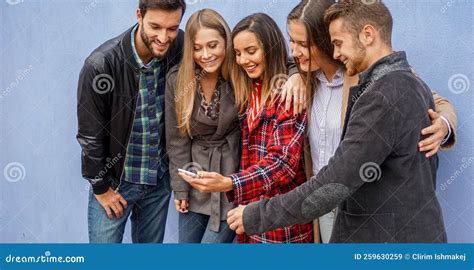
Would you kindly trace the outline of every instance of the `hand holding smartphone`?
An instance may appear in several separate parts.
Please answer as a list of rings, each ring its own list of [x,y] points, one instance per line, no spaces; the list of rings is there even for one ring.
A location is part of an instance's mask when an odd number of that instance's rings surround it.
[[[200,176],[195,173],[182,169],[179,168],[178,171],[179,172],[183,173],[191,177],[196,178],[200,178],[198,177]]]

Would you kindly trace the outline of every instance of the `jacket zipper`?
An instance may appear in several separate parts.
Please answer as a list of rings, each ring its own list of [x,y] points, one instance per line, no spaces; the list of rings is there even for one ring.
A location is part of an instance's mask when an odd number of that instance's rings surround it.
[[[127,152],[131,137],[131,135],[135,118],[137,107],[137,99],[139,94],[139,90],[133,100],[134,104],[134,109],[131,123],[129,127],[129,131],[128,136],[127,143],[125,147],[125,152],[124,159],[121,172],[119,179],[119,183],[116,189],[115,188],[115,192],[118,192],[121,185],[124,171],[125,167],[125,163],[127,156]],[[140,79],[140,75],[138,75],[138,80]],[[138,87],[139,89],[139,84]]]

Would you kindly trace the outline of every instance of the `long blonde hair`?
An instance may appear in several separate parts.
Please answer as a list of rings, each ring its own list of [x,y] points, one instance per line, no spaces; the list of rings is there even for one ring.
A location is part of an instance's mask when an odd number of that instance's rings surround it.
[[[198,88],[199,80],[203,78],[207,73],[195,64],[193,56],[194,52],[194,43],[197,32],[203,28],[209,28],[217,31],[225,41],[225,58],[221,67],[221,75],[224,80],[229,80],[229,73],[232,68],[234,62],[232,58],[232,49],[231,32],[229,27],[221,15],[212,9],[202,9],[192,14],[187,23],[185,29],[183,52],[182,60],[177,75],[175,99],[178,129],[180,134],[185,135],[190,135],[191,130],[190,126],[191,116],[193,111],[195,95]]]
[[[244,31],[248,31],[254,33],[261,46],[264,51],[264,62],[265,70],[262,77],[262,100],[261,104],[266,104],[267,99],[271,96],[275,86],[280,85],[274,85],[286,79],[287,75],[287,71],[288,53],[285,39],[281,31],[275,21],[270,17],[263,13],[256,13],[242,19],[234,28],[232,34],[232,40],[238,34]],[[242,67],[239,66],[231,71],[231,79],[235,95],[236,103],[243,112],[247,106],[253,87],[252,81],[245,72]],[[235,62],[235,52],[232,52]]]

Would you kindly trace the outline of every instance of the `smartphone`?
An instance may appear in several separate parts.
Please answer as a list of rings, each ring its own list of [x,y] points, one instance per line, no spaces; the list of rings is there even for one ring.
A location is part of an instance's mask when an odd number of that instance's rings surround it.
[[[179,172],[183,173],[191,177],[195,178],[199,178],[199,176],[195,173],[182,169],[179,168],[178,171]]]

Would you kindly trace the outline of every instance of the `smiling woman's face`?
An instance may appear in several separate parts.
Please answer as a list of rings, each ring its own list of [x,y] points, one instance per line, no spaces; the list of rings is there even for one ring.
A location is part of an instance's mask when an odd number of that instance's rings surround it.
[[[220,72],[221,66],[225,59],[225,48],[226,46],[224,38],[220,35],[218,31],[208,28],[202,28],[197,31],[194,42],[193,46],[193,58],[196,64],[200,66],[204,70],[208,73],[213,73]]]
[[[252,79],[256,79],[261,78],[263,74],[265,69],[264,56],[264,51],[262,47],[255,34],[249,31],[242,31],[235,36],[233,40],[235,54],[236,56],[236,63],[242,67],[246,72],[248,76]]]
[[[291,20],[288,24],[288,32],[290,39],[290,47],[293,55],[298,61],[300,69],[305,72],[315,71],[315,70],[319,69],[318,62],[321,61],[320,56],[319,50],[314,45],[308,48],[307,32],[306,28],[302,22],[294,20]],[[310,58],[311,60],[311,67],[310,64]]]

